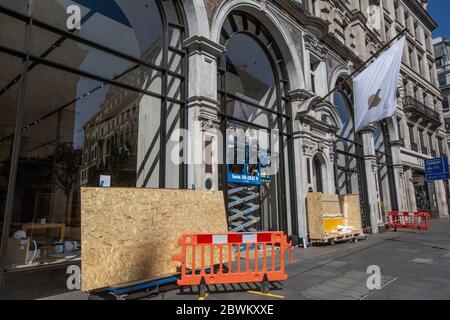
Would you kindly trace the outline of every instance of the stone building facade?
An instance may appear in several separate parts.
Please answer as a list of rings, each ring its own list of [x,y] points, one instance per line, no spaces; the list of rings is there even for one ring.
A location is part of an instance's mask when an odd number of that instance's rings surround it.
[[[443,104],[443,113],[446,127],[447,135],[447,142],[450,141],[449,137],[450,129],[450,110],[449,106],[450,94],[450,55],[449,57],[450,49],[450,40],[443,38],[437,38],[433,40],[436,61],[436,65],[438,77],[438,81],[440,88],[442,92]]]
[[[438,87],[431,33],[437,25],[427,12],[427,1],[406,0],[402,1],[233,1],[193,1],[187,12],[194,22],[194,35],[186,41],[189,57],[190,70],[198,70],[189,74],[190,83],[188,103],[192,106],[193,117],[219,126],[221,119],[216,74],[221,55],[226,54],[227,49],[221,39],[224,22],[235,11],[243,12],[259,20],[270,33],[284,60],[288,85],[288,93],[292,115],[292,137],[294,160],[295,204],[289,218],[289,232],[303,238],[307,238],[307,225],[305,209],[305,195],[312,190],[330,193],[360,193],[364,224],[369,231],[378,232],[388,211],[393,210],[411,211],[426,210],[440,217],[448,216],[447,197],[448,186],[441,182],[427,183],[424,178],[424,160],[446,154],[447,147],[442,112],[442,101]],[[399,85],[398,108],[396,116],[369,128],[360,134],[354,133],[351,80],[328,99],[317,105],[318,100],[342,81],[375,52],[405,29],[407,40]],[[205,178],[203,168],[197,167],[191,176],[193,185],[203,185]],[[214,130],[205,129],[197,135],[214,135]],[[213,180],[220,180],[218,173]]]
[[[432,211],[437,216],[447,216],[446,191],[448,187],[441,182],[427,183],[424,178],[424,160],[446,153],[445,130],[442,120],[442,103],[438,88],[431,33],[436,24],[426,11],[426,2],[420,1],[248,1],[204,1],[184,2],[189,33],[184,42],[189,66],[187,95],[188,125],[193,143],[186,147],[189,159],[195,159],[188,166],[186,187],[223,189],[225,193],[236,189],[224,182],[225,174],[219,164],[223,156],[221,150],[222,132],[230,127],[228,118],[230,105],[223,107],[224,92],[238,93],[262,106],[265,95],[257,96],[256,91],[271,91],[262,85],[265,79],[256,77],[251,70],[240,70],[234,76],[245,84],[225,88],[220,85],[220,70],[232,34],[252,33],[263,25],[270,45],[276,47],[279,55],[276,59],[283,61],[285,86],[283,96],[288,106],[286,116],[292,117],[284,136],[287,150],[284,159],[295,163],[286,166],[285,180],[277,185],[277,189],[283,185],[288,196],[283,205],[278,204],[273,209],[269,201],[265,204],[256,198],[237,212],[247,211],[257,207],[258,229],[285,229],[292,235],[306,240],[308,236],[305,199],[308,191],[360,195],[363,221],[368,231],[378,232],[389,210],[416,211]],[[355,132],[353,123],[354,111],[351,80],[339,90],[317,106],[318,101],[388,42],[405,29],[408,42],[399,85],[398,110],[396,116],[369,128],[360,134]],[[100,125],[101,135],[88,128],[98,128],[86,123],[84,169],[81,174],[81,185],[87,185],[90,173],[85,169],[107,165],[106,159],[110,157],[109,136],[116,137],[122,115],[129,131],[134,133],[128,141],[120,133],[118,147],[130,153],[131,167],[136,160],[136,146],[130,148],[137,135],[138,119],[136,115],[127,119],[126,109],[138,110],[135,104],[109,108],[114,116],[107,116],[103,107],[100,118],[110,119]],[[253,187],[245,191],[243,197],[256,193],[275,199],[282,197],[275,192],[257,190]],[[247,130],[262,115],[248,111],[242,120]],[[244,114],[237,109],[250,109],[244,101],[232,96],[238,106],[232,106],[234,116]],[[248,21],[252,21],[256,29],[249,30]],[[204,162],[206,158],[211,159],[212,166]],[[132,174],[133,169],[120,168]],[[91,138],[93,133],[98,137],[97,141]],[[90,121],[98,122],[98,115]],[[159,186],[157,182],[145,186]],[[117,144],[114,137],[110,146]]]
[[[231,230],[283,230],[297,243],[308,242],[306,199],[308,192],[359,194],[363,225],[367,232],[381,232],[388,211],[431,211],[435,217],[448,217],[448,185],[441,181],[430,183],[425,181],[424,160],[447,154],[446,133],[443,118],[443,100],[439,90],[431,32],[437,25],[427,12],[427,0],[164,0],[102,1],[58,1],[0,0],[0,21],[9,26],[0,30],[0,62],[9,67],[0,69],[0,190],[1,258],[8,254],[8,243],[18,226],[42,221],[66,224],[66,240],[80,241],[80,186],[98,186],[100,175],[110,175],[112,187],[223,189]],[[397,115],[356,133],[354,123],[353,87],[348,77],[376,52],[401,32],[405,32],[407,39],[399,84]],[[32,270],[0,262],[0,297],[30,297],[30,291],[51,292],[65,287],[67,263],[44,256],[44,262]],[[68,5],[80,6],[80,29],[68,29]],[[55,234],[49,232],[36,237],[40,245],[55,242]],[[42,276],[58,281],[42,284]],[[23,275],[27,280],[26,289],[18,279]],[[42,75],[53,75],[45,82]],[[27,58],[31,68],[24,66]]]

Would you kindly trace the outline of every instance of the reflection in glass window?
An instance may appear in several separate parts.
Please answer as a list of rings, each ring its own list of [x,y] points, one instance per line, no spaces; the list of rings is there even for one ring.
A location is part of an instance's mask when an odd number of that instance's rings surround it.
[[[289,89],[283,59],[271,35],[257,19],[243,12],[234,12],[225,19],[221,34],[221,42],[226,48],[226,54],[222,60],[218,80],[223,116],[227,116],[226,129],[233,129],[235,134],[240,131],[248,139],[238,139],[232,135],[227,137],[229,141],[226,158],[231,161],[222,172],[221,185],[228,194],[228,210],[231,230],[239,231],[270,230],[288,230],[289,215],[294,214],[291,210],[292,192],[289,182],[291,178],[289,152],[292,140],[284,135],[290,131],[291,121],[286,117],[289,103],[285,96]],[[226,181],[222,174],[229,174],[246,178],[239,181]],[[257,142],[251,138],[258,131],[264,133]],[[255,176],[261,178],[260,183],[246,184]],[[264,143],[260,142],[265,135],[268,140]]]
[[[67,16],[66,11],[69,6],[76,5],[81,9],[81,29],[76,31],[77,35],[126,54],[153,62],[162,61],[163,34],[163,24],[158,1],[138,0],[99,0],[95,1],[89,0],[48,0],[44,1],[36,1],[35,18],[57,27],[67,32]]]
[[[338,131],[338,135],[344,138],[349,140],[354,141],[355,136],[354,131],[355,130],[353,118],[348,100],[348,99],[342,92],[338,91],[335,94],[334,102],[337,108],[343,124],[343,127]]]
[[[388,153],[387,146],[385,140],[384,124],[378,122],[375,126],[376,129],[373,135],[374,139],[375,149],[377,158],[378,172],[378,178],[381,204],[382,214],[387,215],[392,208],[391,204],[390,183],[389,160],[390,155]]]
[[[28,10],[28,4],[29,0],[0,0],[0,6],[7,7],[5,8],[11,9],[18,12],[22,14],[27,14]]]
[[[357,143],[355,140],[355,130],[350,101],[348,95],[340,91],[336,91],[334,98],[334,103],[342,120],[342,127],[338,132],[338,136],[339,138],[336,144],[337,155],[336,159],[337,165],[337,190],[339,194],[359,194],[359,184],[358,159],[356,154],[357,148]]]
[[[243,33],[239,33],[232,38],[228,43],[227,50],[227,87],[230,93],[238,93],[253,100],[257,103],[269,109],[276,109],[276,83],[274,71],[267,55],[259,44],[251,37]]]
[[[25,49],[25,34],[26,24],[23,22],[13,18],[5,14],[0,13],[0,44],[6,47],[17,50],[22,51]]]
[[[11,151],[13,143],[14,132],[18,99],[19,87],[19,83],[12,83],[12,81],[19,73],[20,75],[22,61],[15,57],[1,53],[0,54],[0,64],[1,68],[0,79],[0,225],[0,236],[2,232],[4,213],[8,188],[11,159]]]

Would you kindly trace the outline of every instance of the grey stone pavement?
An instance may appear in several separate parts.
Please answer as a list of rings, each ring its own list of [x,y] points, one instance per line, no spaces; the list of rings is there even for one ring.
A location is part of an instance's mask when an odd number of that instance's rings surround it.
[[[404,231],[394,232],[390,231],[377,235],[370,235],[366,240],[355,243],[338,244],[332,247],[313,247],[305,249],[294,249],[294,264],[286,266],[289,278],[286,282],[274,284],[271,291],[272,297],[250,294],[249,290],[258,291],[257,285],[227,286],[210,286],[207,300],[269,300],[273,299],[306,300],[450,300],[450,224],[448,220],[434,220],[431,225],[431,231]],[[164,300],[198,300],[195,289],[184,293],[179,290],[173,290],[159,295],[151,299]],[[367,273],[368,266],[378,266],[382,272],[381,289],[370,291],[367,287],[367,281],[371,274]],[[78,291],[47,298],[52,300],[59,299],[77,300],[89,298],[87,294]]]

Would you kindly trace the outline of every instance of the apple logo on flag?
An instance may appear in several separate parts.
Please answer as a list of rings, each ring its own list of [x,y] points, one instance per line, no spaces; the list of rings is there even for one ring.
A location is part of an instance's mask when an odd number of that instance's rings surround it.
[[[368,103],[369,105],[369,109],[375,108],[380,104],[382,99],[381,94],[381,89],[379,89],[376,94],[370,96]]]

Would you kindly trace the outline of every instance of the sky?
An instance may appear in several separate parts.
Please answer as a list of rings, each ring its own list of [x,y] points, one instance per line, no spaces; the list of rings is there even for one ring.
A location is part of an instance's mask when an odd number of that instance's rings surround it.
[[[438,23],[439,27],[434,31],[433,36],[434,38],[439,37],[445,37],[450,39],[450,0],[429,0],[428,9],[429,12],[436,22]]]

